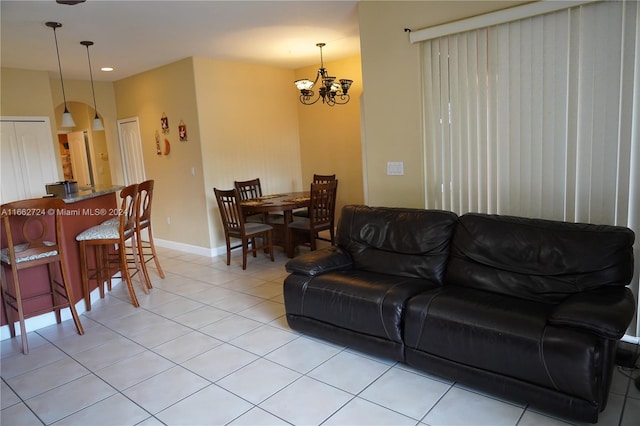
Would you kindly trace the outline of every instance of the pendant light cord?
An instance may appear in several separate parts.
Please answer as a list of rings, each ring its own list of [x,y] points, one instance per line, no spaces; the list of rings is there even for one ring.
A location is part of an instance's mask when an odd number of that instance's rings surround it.
[[[84,42],[82,43],[86,46],[88,61],[90,74],[92,93],[94,104],[95,117],[97,118],[98,117],[97,110],[95,93],[94,84],[92,73],[91,61],[90,59],[89,48],[90,44],[88,42]]]
[[[60,57],[56,32],[56,27],[52,27],[53,29],[56,48],[57,58],[59,67],[59,71],[61,83],[63,98],[64,103],[65,107],[65,112],[68,112],[66,101],[66,98],[63,81]]]

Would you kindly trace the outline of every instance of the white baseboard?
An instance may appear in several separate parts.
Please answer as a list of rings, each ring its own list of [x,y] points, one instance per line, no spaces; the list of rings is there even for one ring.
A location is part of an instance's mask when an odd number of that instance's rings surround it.
[[[166,248],[173,249],[193,254],[201,255],[211,257],[226,253],[226,247],[209,248],[191,245],[172,241],[154,238],[154,242],[156,246]]]

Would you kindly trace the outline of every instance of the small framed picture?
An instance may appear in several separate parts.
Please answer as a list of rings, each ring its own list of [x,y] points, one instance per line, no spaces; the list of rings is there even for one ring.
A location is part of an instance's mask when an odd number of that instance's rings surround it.
[[[178,127],[179,136],[179,140],[184,142],[187,141],[188,141],[187,136],[187,128],[185,123],[181,120]]]
[[[165,134],[169,133],[169,125],[168,118],[165,113],[163,113],[161,119],[161,123],[162,133]]]

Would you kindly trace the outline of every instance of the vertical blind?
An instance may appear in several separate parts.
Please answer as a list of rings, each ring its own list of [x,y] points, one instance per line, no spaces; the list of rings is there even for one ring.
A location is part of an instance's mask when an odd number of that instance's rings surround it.
[[[640,7],[637,1],[596,2],[570,9],[426,41],[422,44],[426,202],[427,208],[447,209],[462,214],[470,211],[627,226],[636,232],[636,241],[640,238]],[[640,242],[635,243],[636,272],[631,287],[638,299],[640,259]],[[640,321],[637,316],[627,336],[640,336]]]

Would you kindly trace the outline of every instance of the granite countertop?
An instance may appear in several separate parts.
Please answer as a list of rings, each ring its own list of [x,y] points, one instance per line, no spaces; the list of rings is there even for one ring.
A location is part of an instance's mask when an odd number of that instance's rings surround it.
[[[124,186],[112,185],[114,186],[84,186],[78,187],[78,191],[74,193],[67,194],[67,196],[61,199],[68,204],[88,199],[120,191]]]

